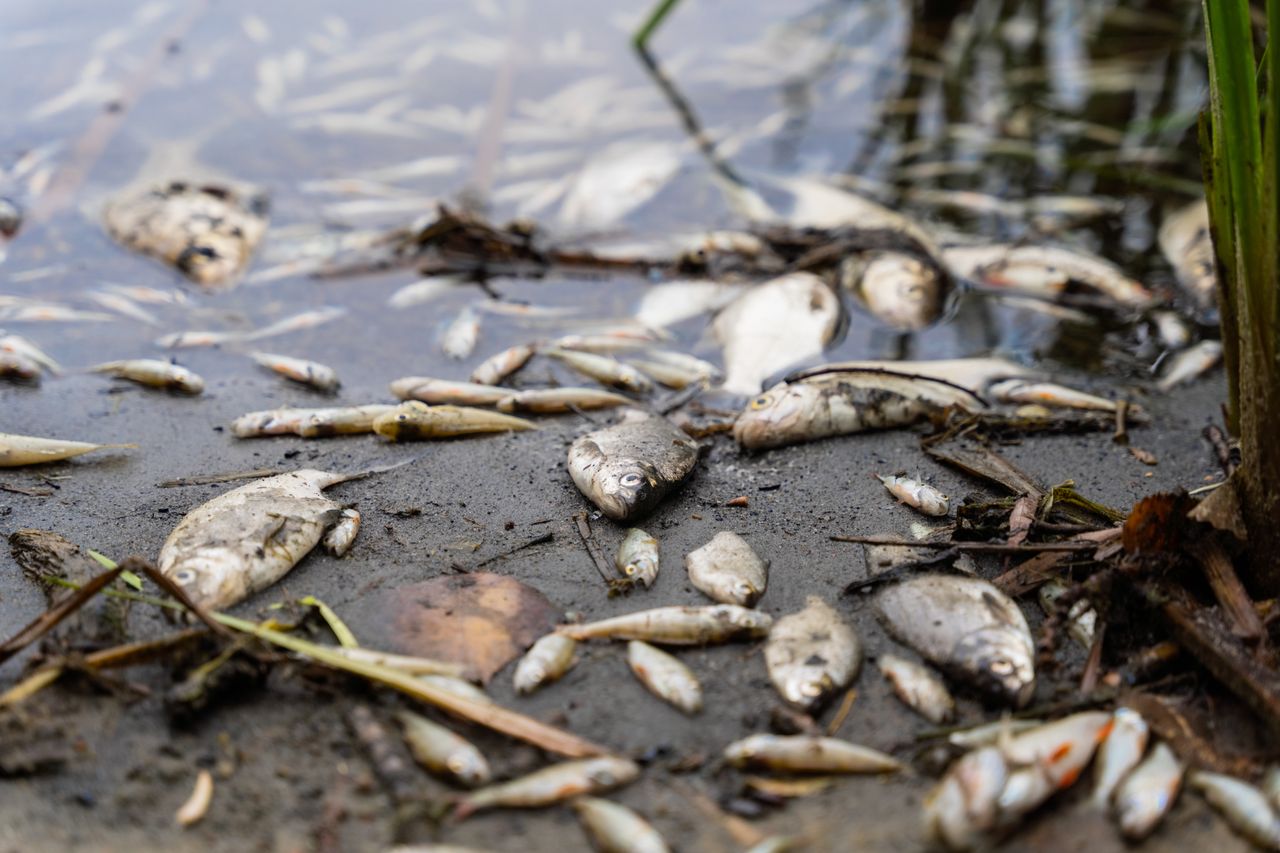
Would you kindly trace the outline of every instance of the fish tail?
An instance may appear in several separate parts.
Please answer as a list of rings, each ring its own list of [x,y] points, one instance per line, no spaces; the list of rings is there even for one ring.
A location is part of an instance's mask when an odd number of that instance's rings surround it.
[[[111,444],[107,444],[99,445],[99,449],[136,449],[140,446],[136,443],[113,443]]]
[[[479,808],[468,798],[460,798],[454,801],[452,812],[450,816],[451,822],[458,823],[465,820],[476,812]]]

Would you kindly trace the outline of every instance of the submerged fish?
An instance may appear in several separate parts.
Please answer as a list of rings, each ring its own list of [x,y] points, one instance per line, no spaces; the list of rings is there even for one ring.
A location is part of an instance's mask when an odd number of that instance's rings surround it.
[[[468,787],[473,787],[488,783],[490,779],[490,768],[482,753],[472,744],[449,729],[418,714],[403,710],[396,713],[396,717],[402,727],[405,741],[416,761],[429,771]]]
[[[819,709],[837,692],[853,682],[861,668],[862,650],[858,636],[836,611],[817,596],[808,596],[805,609],[778,619],[770,631],[764,650],[765,663],[771,681],[785,700],[808,711]]]
[[[918,331],[937,321],[942,313],[946,291],[944,280],[937,268],[916,257],[900,253],[889,252],[876,254],[868,259],[850,258],[842,262],[840,269],[842,286],[856,294],[873,316],[890,327],[904,331]]]
[[[682,484],[692,473],[699,457],[699,444],[664,418],[636,410],[629,410],[618,424],[590,432],[573,441],[568,453],[568,471],[577,488],[607,516],[616,521],[625,521],[645,515],[656,507],[667,494]]]
[[[403,400],[417,400],[430,404],[492,405],[512,394],[511,389],[470,382],[457,382],[426,377],[405,377],[394,381],[389,385],[393,395]]]
[[[340,384],[336,371],[325,365],[316,362],[298,358],[263,352],[253,352],[248,355],[255,363],[283,377],[326,393],[331,393],[337,390]]]
[[[1115,792],[1114,803],[1115,815],[1123,835],[1130,840],[1139,840],[1149,835],[1172,806],[1180,790],[1185,768],[1167,744],[1158,743],[1144,761],[1127,776]]]
[[[505,393],[496,403],[496,407],[502,412],[563,413],[579,410],[583,411],[634,405],[634,400],[613,392],[593,388],[561,387],[532,389],[513,392],[509,389],[502,389]]]
[[[326,408],[286,408],[248,413],[237,418],[231,424],[232,435],[242,438],[290,434],[308,438],[369,433],[373,431],[373,423],[378,417],[396,410],[396,406],[388,404],[372,404],[361,406]]]
[[[1035,693],[1034,643],[1025,619],[1016,603],[988,582],[974,578],[933,574],[912,578],[884,589],[877,596],[878,614],[892,635],[940,668],[986,693],[1018,707],[1026,705]]]
[[[572,667],[577,644],[575,640],[557,633],[550,633],[538,639],[518,662],[513,676],[516,692],[523,694],[531,693],[544,685],[560,678]]]
[[[703,702],[701,686],[692,671],[674,656],[642,641],[633,640],[628,643],[628,664],[636,678],[654,695],[685,713],[692,715],[701,711]]]
[[[668,853],[670,848],[660,834],[645,820],[629,808],[607,800],[591,797],[580,797],[572,802],[572,806],[587,833],[591,838],[596,849],[604,853]]]
[[[721,530],[706,544],[686,555],[685,564],[690,581],[694,587],[710,598],[721,603],[752,607],[764,593],[767,584],[769,561],[758,556],[748,543],[735,533]]]
[[[188,369],[172,363],[156,359],[133,359],[108,362],[89,368],[90,372],[103,373],[150,387],[155,387],[190,395],[198,395],[203,392],[205,384],[202,378]]]
[[[99,450],[110,449],[137,448],[137,444],[100,444],[0,433],[0,467],[16,467],[64,460]]]
[[[705,607],[671,606],[636,612],[595,622],[575,625],[562,625],[556,629],[557,633],[578,640],[602,639],[621,640],[638,640],[663,645],[700,645],[758,638],[767,635],[774,621],[766,614],[733,605],[717,605]]]
[[[877,475],[877,477],[890,493],[902,503],[917,510],[923,514],[934,517],[946,516],[949,511],[949,499],[933,486],[905,476],[885,476]]]
[[[1216,308],[1218,297],[1216,261],[1210,230],[1208,207],[1204,200],[1198,200],[1165,217],[1158,233],[1158,243],[1162,253],[1173,268],[1179,284],[1201,311],[1210,312]]]
[[[925,667],[893,654],[882,654],[877,659],[877,664],[881,672],[889,682],[895,694],[902,702],[935,725],[940,725],[951,720],[955,714],[955,702],[945,685]]]
[[[448,405],[431,406],[416,400],[411,400],[375,418],[372,423],[372,431],[392,441],[427,440],[504,432],[513,432],[537,429],[534,424],[526,420],[483,409]]]
[[[639,528],[633,528],[628,531],[621,544],[615,560],[615,565],[624,576],[642,582],[646,588],[650,588],[656,580],[659,570],[658,540]]]
[[[522,368],[535,353],[534,347],[527,345],[517,345],[503,350],[488,358],[475,368],[470,375],[470,382],[483,385],[496,385]]]
[[[454,816],[460,820],[480,810],[495,808],[539,808],[572,799],[581,795],[602,793],[628,784],[639,776],[640,767],[629,759],[613,756],[595,758],[557,763],[519,778],[477,790],[459,800]]]
[[[726,762],[736,767],[757,766],[779,771],[801,773],[880,773],[898,771],[903,765],[890,755],[836,738],[801,735],[787,736],[767,734],[756,734],[730,744],[723,753]]]

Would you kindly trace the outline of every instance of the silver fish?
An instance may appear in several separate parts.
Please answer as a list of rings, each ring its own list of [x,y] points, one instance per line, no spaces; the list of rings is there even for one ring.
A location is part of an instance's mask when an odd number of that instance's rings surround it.
[[[286,408],[248,413],[237,418],[231,423],[231,431],[237,438],[243,438],[290,434],[308,438],[369,433],[373,431],[373,423],[378,417],[394,411],[397,407],[389,404],[372,404],[363,406],[307,409]]]
[[[635,527],[628,531],[621,544],[615,560],[616,567],[624,576],[642,582],[646,588],[650,588],[656,580],[659,570],[658,541],[643,530]]]
[[[878,668],[891,685],[894,693],[902,702],[935,725],[940,725],[953,719],[955,714],[955,702],[945,685],[925,667],[893,654],[882,654],[877,659]]]
[[[733,605],[718,605],[706,607],[665,607],[636,612],[591,623],[559,626],[556,633],[578,640],[603,639],[638,640],[663,645],[700,645],[758,638],[766,635],[773,623],[772,618],[766,614]]]
[[[755,766],[781,771],[800,773],[880,773],[898,771],[903,765],[890,755],[836,738],[801,735],[787,736],[767,734],[756,734],[730,744],[725,749],[723,755],[726,762],[736,767]]]
[[[372,431],[392,441],[428,440],[505,432],[514,432],[537,429],[534,424],[526,420],[484,409],[447,405],[430,406],[417,400],[411,400],[375,418],[372,423]]]
[[[942,313],[945,294],[944,282],[937,269],[916,257],[899,253],[887,252],[873,255],[869,259],[849,258],[840,264],[841,285],[858,296],[870,314],[892,328],[904,331],[920,330],[938,320]]]
[[[403,308],[424,303],[435,299],[453,291],[462,290],[466,285],[454,278],[442,277],[433,277],[404,286],[396,291],[387,301],[388,306],[395,308]]]
[[[545,355],[561,361],[579,373],[606,385],[637,393],[646,393],[652,390],[652,381],[637,368],[608,356],[593,353],[553,348],[545,351]]]
[[[1179,284],[1202,311],[1211,311],[1216,307],[1218,295],[1216,261],[1210,232],[1208,208],[1205,200],[1199,200],[1182,208],[1165,218],[1158,233],[1158,243],[1162,253],[1173,268]]]
[[[127,317],[149,325],[159,325],[158,319],[155,315],[139,306],[126,296],[118,293],[92,291],[87,294],[88,298],[99,305]]]
[[[625,521],[645,515],[691,475],[699,457],[699,444],[664,418],[636,410],[629,410],[616,425],[593,431],[576,439],[568,451],[568,471],[577,488],[607,516],[616,521]]]
[[[837,692],[853,682],[861,668],[862,650],[858,636],[836,611],[817,596],[808,596],[804,609],[778,619],[770,631],[764,650],[765,663],[770,679],[781,696],[788,702],[810,711],[818,709]]]
[[[60,364],[31,341],[19,335],[2,335],[0,339],[0,352],[8,353],[19,356],[35,364],[54,375],[59,375],[62,369]]]
[[[987,390],[997,401],[1006,403],[1035,404],[1052,407],[1109,412],[1115,412],[1117,407],[1116,401],[1094,395],[1053,383],[1032,381],[1024,379],[1014,378],[1000,381],[989,386]]]
[[[500,389],[507,393],[496,402],[496,407],[503,412],[564,413],[580,410],[591,410],[633,405],[635,401],[619,394],[595,388],[560,387],[552,388],[531,389],[513,392],[508,389]]]
[[[999,747],[1011,767],[1010,775],[997,800],[999,824],[1009,826],[1050,798],[1055,793],[1073,785],[1087,766],[1099,744],[1105,740],[1112,727],[1112,715],[1102,712],[1082,712],[1044,725],[1015,736]]]
[[[709,542],[685,556],[685,564],[690,581],[694,587],[715,601],[747,607],[753,606],[765,592],[768,576],[769,561],[758,556],[748,543],[735,533],[721,530]]]
[[[613,756],[563,762],[550,766],[520,778],[476,790],[460,799],[454,814],[460,820],[478,811],[493,808],[535,808],[547,806],[586,794],[596,794],[622,787],[638,778],[640,767],[629,759]]]
[[[1035,692],[1034,643],[1025,619],[1015,602],[988,582],[974,578],[935,574],[916,577],[889,587],[877,595],[878,614],[891,634],[935,665],[991,695],[1020,708],[1028,703]]]
[[[1179,792],[1185,768],[1167,744],[1158,743],[1144,761],[1127,776],[1116,791],[1114,801],[1115,814],[1123,835],[1130,840],[1139,840],[1149,835],[1172,806]]]
[[[16,467],[64,460],[103,449],[136,448],[137,444],[98,444],[21,435],[0,433],[0,467]]]
[[[905,476],[887,476],[877,475],[877,477],[890,493],[902,503],[919,511],[925,515],[936,517],[946,516],[949,511],[949,499],[933,486]]]
[[[1268,850],[1280,850],[1280,818],[1263,792],[1254,786],[1233,777],[1207,771],[1199,770],[1189,774],[1187,780],[1189,786],[1201,792],[1205,798],[1227,821],[1236,831],[1258,846]]]
[[[946,248],[942,253],[943,262],[958,276],[996,287],[1008,287],[1045,292],[1058,292],[1069,282],[1074,282],[1111,299],[1120,305],[1140,307],[1152,302],[1152,293],[1114,265],[1098,257],[1076,250],[1052,246],[994,244]]]
[[[470,382],[483,385],[496,385],[522,368],[534,354],[535,349],[528,345],[516,345],[503,350],[488,358],[475,368],[470,376]]]
[[[645,820],[629,808],[607,800],[590,797],[581,797],[573,801],[572,806],[587,833],[600,853],[668,853],[670,848],[660,834]]]
[[[636,678],[654,695],[685,713],[692,715],[701,711],[703,702],[701,686],[692,671],[674,656],[642,641],[633,640],[628,643],[628,664]]]
[[[204,380],[192,371],[170,362],[154,359],[133,359],[108,362],[89,368],[90,372],[103,373],[150,387],[155,387],[190,395],[198,395],[203,392],[205,385]]]
[[[1100,748],[1094,767],[1094,787],[1091,800],[1096,807],[1104,810],[1110,806],[1112,795],[1125,777],[1141,761],[1149,739],[1149,727],[1140,714],[1130,708],[1120,707],[1113,713],[1113,727],[1107,739]]]
[[[515,690],[523,695],[533,692],[542,686],[562,677],[573,666],[577,642],[571,638],[555,633],[551,633],[539,638],[529,649],[517,664],[513,677]]]
[[[743,290],[739,285],[692,280],[680,280],[651,285],[645,291],[635,310],[635,318],[650,327],[663,328],[718,309],[734,299]]]
[[[969,752],[953,763],[941,781],[926,797],[924,803],[924,824],[928,839],[950,850],[961,851],[980,849],[988,846],[998,818],[998,799],[1009,778],[1008,764],[998,747],[985,746]]]
[[[1039,727],[1045,723],[1041,719],[1015,719],[1006,717],[996,721],[953,732],[946,737],[949,744],[964,749],[974,749],[1002,742],[1012,736]]]
[[[1155,386],[1162,391],[1168,391],[1178,385],[1190,382],[1199,377],[1218,364],[1224,354],[1221,342],[1214,340],[1206,340],[1173,355],[1168,362]]]
[[[489,765],[482,753],[472,744],[449,729],[422,716],[408,711],[398,711],[396,717],[402,727],[406,744],[414,758],[428,771],[447,778],[467,787],[473,787],[488,783],[491,777]]]
[[[331,393],[337,390],[340,384],[336,371],[328,366],[312,361],[283,355],[261,352],[253,352],[248,355],[256,364],[293,381],[326,393]]]
[[[444,354],[451,359],[460,360],[468,358],[473,352],[478,341],[480,326],[480,319],[478,314],[469,307],[462,310],[454,320],[445,330],[441,340],[441,348]]]
[[[416,400],[431,404],[492,405],[512,394],[511,389],[469,382],[457,382],[426,377],[405,377],[394,381],[389,385],[393,395],[403,400]]]

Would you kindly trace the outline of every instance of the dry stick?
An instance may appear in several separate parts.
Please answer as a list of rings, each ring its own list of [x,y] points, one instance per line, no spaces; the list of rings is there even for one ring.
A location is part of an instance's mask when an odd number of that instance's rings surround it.
[[[938,542],[923,540],[910,540],[881,536],[866,536],[832,535],[828,540],[838,542],[877,545],[888,545],[943,549],[953,549],[964,552],[969,551],[983,553],[1020,553],[1033,554],[1053,552],[1071,552],[1092,551],[1097,548],[1097,543],[1089,542],[1061,542],[1012,545],[1005,543],[990,543],[954,541]]]
[[[481,568],[493,563],[507,558],[525,549],[549,542],[554,541],[554,534],[550,531],[539,536],[483,560],[476,564],[473,569],[467,571]]]
[[[1266,636],[1266,630],[1256,611],[1253,602],[1236,573],[1229,557],[1219,541],[1212,535],[1191,545],[1189,549],[1191,553],[1202,566],[1207,580],[1221,606],[1234,634],[1250,645],[1264,644]]]
[[[6,660],[40,638],[63,620],[75,612],[124,571],[122,567],[116,567],[98,575],[85,584],[75,593],[47,610],[0,646],[0,663]]]
[[[578,512],[573,518],[578,533],[594,565],[607,584],[613,584],[616,579],[610,569],[610,563],[601,550],[599,544],[594,538],[588,517],[587,512]]]
[[[857,697],[857,692],[856,688],[849,688],[846,692],[839,708],[834,716],[828,725],[826,732],[827,736],[834,736],[839,730],[847,718],[853,707]]]
[[[1127,432],[1127,418],[1129,407],[1128,401],[1123,399],[1117,402],[1115,413],[1115,431],[1113,437],[1113,441],[1118,444],[1127,444],[1129,440]]]
[[[169,488],[216,484],[241,480],[261,478],[287,473],[289,469],[271,468],[260,468],[246,471],[204,476],[186,477],[163,481],[156,485],[160,488]]]

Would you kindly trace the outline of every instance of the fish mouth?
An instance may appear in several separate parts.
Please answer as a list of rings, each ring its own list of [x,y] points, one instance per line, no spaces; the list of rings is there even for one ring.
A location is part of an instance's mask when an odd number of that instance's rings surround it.
[[[956,646],[956,660],[958,667],[983,692],[1009,703],[1016,708],[1026,707],[1035,694],[1036,680],[1030,652],[1019,638],[1002,631],[982,630],[965,638]]]

